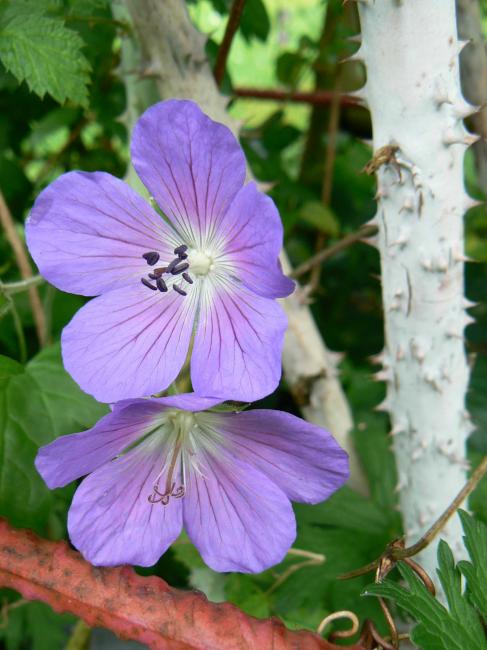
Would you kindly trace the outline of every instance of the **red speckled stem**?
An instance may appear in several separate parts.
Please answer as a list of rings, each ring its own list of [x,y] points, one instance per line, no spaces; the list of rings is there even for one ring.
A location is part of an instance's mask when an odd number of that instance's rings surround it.
[[[233,605],[226,603],[210,603],[202,593],[174,589],[158,577],[140,577],[130,567],[110,568],[93,567],[65,543],[44,540],[29,531],[12,529],[5,520],[0,520],[0,587],[9,587],[21,593],[25,599],[43,601],[59,612],[69,612],[83,619],[88,625],[109,628],[122,638],[136,640],[155,650],[261,650],[269,648],[276,650],[340,650],[335,646],[309,631],[289,631],[278,619],[261,620],[248,616]],[[349,650],[364,650],[359,646],[349,646]]]

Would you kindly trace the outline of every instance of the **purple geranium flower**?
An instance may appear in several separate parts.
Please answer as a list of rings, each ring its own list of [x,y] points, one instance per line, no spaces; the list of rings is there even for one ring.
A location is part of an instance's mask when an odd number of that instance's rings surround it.
[[[239,144],[227,128],[209,119],[192,101],[172,100],[153,105],[136,123],[132,141],[132,159],[136,171],[164,213],[166,220],[124,182],[106,173],[71,172],[61,176],[39,195],[26,226],[28,247],[42,274],[60,290],[97,297],[82,308],[63,331],[62,344],[65,367],[84,390],[105,402],[153,394],[166,388],[176,377],[184,364],[194,334],[190,373],[196,393],[251,402],[275,390],[281,374],[280,354],[287,319],[275,299],[289,294],[295,285],[282,274],[277,258],[282,246],[282,226],[274,203],[251,183],[245,184],[245,159]]]
[[[311,503],[322,501],[343,485],[348,476],[348,457],[328,432],[295,416],[280,411],[252,410],[239,413],[204,411],[218,404],[217,400],[187,394],[162,398],[127,400],[119,403],[90,430],[62,437],[40,449],[36,462],[37,468],[50,488],[60,487],[89,473],[77,489],[68,515],[68,530],[72,542],[90,562],[96,565],[133,564],[147,566],[153,565],[179,535],[183,526],[209,566],[218,571],[259,572],[281,561],[295,539],[295,520],[290,500]]]

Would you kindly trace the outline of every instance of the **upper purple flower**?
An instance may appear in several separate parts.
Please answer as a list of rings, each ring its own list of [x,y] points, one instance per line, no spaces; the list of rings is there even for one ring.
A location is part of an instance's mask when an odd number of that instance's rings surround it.
[[[133,564],[147,566],[153,565],[179,535],[183,526],[208,565],[216,571],[259,572],[281,561],[295,539],[296,527],[290,500],[311,503],[322,501],[343,485],[348,476],[348,457],[328,432],[297,417],[278,411],[255,410],[238,413],[203,411],[214,406],[218,400],[188,394],[163,398],[127,400],[118,404],[90,430],[62,437],[39,450],[36,467],[50,488],[60,487],[89,473],[76,491],[68,516],[68,530],[72,542],[90,562],[96,565]]]
[[[191,362],[191,380],[196,393],[245,401],[257,400],[275,390],[281,374],[281,353],[286,317],[274,299],[291,293],[294,284],[282,274],[278,261],[283,235],[279,215],[272,200],[258,191],[254,183],[245,184],[245,158],[238,143],[227,127],[210,120],[193,101],[169,100],[155,105],[145,112],[135,126],[130,153],[137,173],[165,215],[166,220],[124,182],[108,174],[75,172],[64,174],[41,193],[34,206],[26,227],[27,245],[43,276],[60,290],[97,297],[82,308],[62,332],[64,366],[83,389],[105,403],[152,394],[165,389],[177,376],[183,365],[194,334]]]

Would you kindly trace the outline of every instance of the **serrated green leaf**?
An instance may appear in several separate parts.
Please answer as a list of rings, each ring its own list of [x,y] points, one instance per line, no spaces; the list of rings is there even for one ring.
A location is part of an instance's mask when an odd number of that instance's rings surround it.
[[[411,639],[420,649],[430,650],[486,650],[487,645],[483,636],[479,637],[478,628],[472,630],[466,621],[458,621],[436,598],[432,596],[423,583],[406,563],[400,562],[397,566],[408,588],[402,586],[390,580],[371,585],[365,590],[364,595],[370,595],[381,596],[397,603],[400,607],[413,616],[417,623],[411,633]],[[448,571],[445,564],[443,570]]]
[[[483,630],[476,612],[467,600],[462,592],[462,578],[459,568],[455,566],[455,562],[452,551],[448,545],[444,540],[440,540],[438,547],[438,575],[447,599],[449,610],[453,618],[460,624],[470,630],[471,635],[475,638],[480,647],[485,640]]]
[[[458,567],[467,580],[467,587],[468,595],[470,599],[485,620],[487,620],[487,526],[473,517],[463,510],[459,510],[459,514],[465,535],[464,536],[464,543],[472,561],[463,561],[459,562]]]
[[[19,82],[25,81],[31,91],[42,97],[48,92],[58,103],[63,103],[68,99],[81,105],[86,105],[88,100],[89,64],[82,52],[83,42],[79,35],[66,27],[61,19],[48,17],[38,13],[26,13],[25,3],[11,3],[0,15],[0,59],[7,70],[13,74]]]
[[[35,469],[34,460],[39,447],[48,443],[58,436],[83,430],[93,425],[107,410],[106,405],[100,405],[91,397],[83,393],[62,367],[59,345],[44,350],[25,367],[6,357],[0,356],[0,515],[5,516],[16,526],[31,526],[40,532],[44,530],[48,514],[53,504],[53,497]]]

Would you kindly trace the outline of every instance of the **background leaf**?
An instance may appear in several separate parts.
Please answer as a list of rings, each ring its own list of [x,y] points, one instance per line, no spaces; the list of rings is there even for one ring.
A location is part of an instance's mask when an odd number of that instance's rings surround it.
[[[407,587],[397,584],[390,579],[368,586],[364,595],[381,596],[391,600],[413,617],[417,623],[411,633],[411,640],[420,648],[424,650],[481,650],[487,649],[487,642],[479,617],[462,592],[462,584],[460,571],[455,565],[452,553],[446,542],[440,541],[438,548],[438,574],[448,602],[448,610],[431,594],[413,570],[404,562],[399,562],[397,566],[402,577],[406,582]]]
[[[26,81],[30,90],[42,97],[48,93],[61,104],[68,99],[83,106],[87,104],[90,65],[82,52],[83,42],[77,33],[65,27],[62,20],[42,15],[33,9],[33,5],[20,2],[15,2],[6,6],[0,16],[0,59],[5,67],[9,71],[20,81]]]
[[[39,447],[48,443],[60,435],[86,429],[93,425],[101,416],[108,412],[108,407],[97,403],[94,399],[82,392],[63,368],[58,344],[41,352],[24,367],[9,358],[0,356],[0,515],[5,516],[15,525],[22,526],[27,525],[44,532],[48,532],[48,513],[52,510],[55,500],[54,493],[47,488],[35,469],[34,460]]]
[[[487,527],[484,523],[477,520],[466,512],[461,510],[459,513],[461,519],[464,532],[464,542],[472,561],[461,561],[458,565],[461,572],[467,579],[467,587],[468,595],[471,601],[475,606],[485,621],[487,621]]]

